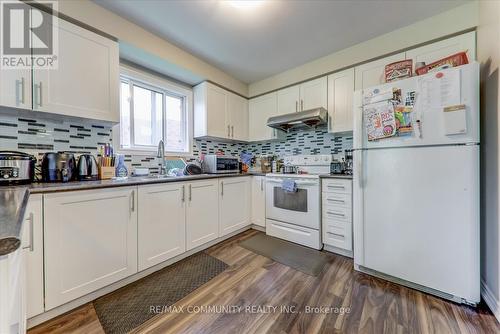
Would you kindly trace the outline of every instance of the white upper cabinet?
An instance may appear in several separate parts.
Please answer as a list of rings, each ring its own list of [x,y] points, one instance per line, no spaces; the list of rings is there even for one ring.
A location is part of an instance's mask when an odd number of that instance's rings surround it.
[[[166,184],[139,186],[138,193],[138,267],[140,271],[167,260],[175,256],[182,254],[186,249],[185,230],[186,232],[185,211],[185,183],[168,183]]]
[[[194,87],[194,138],[212,137],[216,138],[243,141],[248,141],[248,100],[211,83],[204,82]]]
[[[212,180],[205,180],[193,182],[186,185],[186,250],[190,250],[218,238],[219,234],[219,209],[218,202],[219,198],[218,191],[218,179]]]
[[[227,122],[230,126],[230,138],[239,141],[248,141],[249,137],[248,108],[248,100],[242,97],[235,94],[230,94],[228,98]]]
[[[409,50],[406,53],[406,59],[413,59],[413,71],[415,71],[415,66],[416,62],[424,62],[428,64],[432,63],[438,60],[457,53],[466,51],[469,61],[470,62],[476,59],[476,36],[474,31],[463,34],[457,36]]]
[[[118,43],[102,36],[63,20],[58,19],[58,69],[34,69],[32,86],[33,92],[33,109],[58,114],[115,122],[119,122],[119,54]]]
[[[277,92],[278,101],[277,104],[277,114],[279,115],[316,108],[320,107],[327,108],[327,77],[323,77],[317,79],[308,81],[301,84],[282,89]]]
[[[250,224],[250,216],[251,196],[250,198],[251,188],[250,177],[236,177],[234,178],[222,178],[219,182],[219,190],[220,194],[219,199],[219,210],[220,214],[219,235],[223,236],[242,228]]]
[[[249,141],[260,141],[280,139],[285,137],[285,134],[281,131],[268,127],[267,122],[269,118],[278,114],[277,107],[277,92],[266,94],[249,100]]]
[[[354,80],[354,68],[353,68],[338,72],[328,76],[328,131],[331,133],[338,133],[353,131],[353,102]]]
[[[300,105],[299,107],[300,99],[300,88],[298,84],[294,86],[282,89],[277,92],[277,115],[287,114],[295,112],[300,111]]]
[[[44,304],[43,249],[43,235],[42,194],[31,194],[25,212],[22,240],[22,246],[26,269],[26,317],[30,318],[44,312]]]
[[[44,195],[44,237],[45,281],[45,306],[48,310],[99,289],[133,274],[137,272],[137,187],[120,187],[115,188],[48,194]]]
[[[252,176],[252,186],[251,209],[251,223],[262,227],[266,227],[265,220],[265,176]]]
[[[397,54],[380,59],[367,63],[360,65],[355,67],[355,90],[364,89],[373,86],[379,85],[385,83],[385,66],[391,63],[403,60],[405,60],[405,53],[403,52]]]
[[[31,87],[31,69],[2,69],[0,65],[0,105],[2,106],[26,109],[31,109],[32,105],[31,98],[32,100]]]
[[[316,79],[308,81],[300,85],[300,98],[299,109],[300,111],[312,109],[322,107],[327,109],[327,76]]]

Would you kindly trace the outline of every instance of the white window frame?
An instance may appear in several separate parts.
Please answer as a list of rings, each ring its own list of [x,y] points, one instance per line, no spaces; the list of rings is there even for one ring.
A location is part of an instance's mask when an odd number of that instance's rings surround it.
[[[168,95],[177,97],[181,96],[184,97],[186,124],[186,138],[188,147],[186,152],[177,152],[165,151],[165,156],[191,156],[193,153],[193,92],[190,87],[180,85],[161,77],[121,64],[120,67],[120,76],[119,85],[122,83],[121,77],[132,80],[134,84],[138,84],[138,86]],[[113,141],[117,152],[122,154],[143,155],[147,156],[156,155],[157,147],[130,147],[122,148],[121,139],[121,133],[120,122],[113,127]],[[133,121],[131,118],[131,127],[133,127]],[[133,129],[131,129],[131,137],[133,134]],[[120,119],[121,117],[121,109],[120,111]],[[161,128],[165,131],[164,127]]]

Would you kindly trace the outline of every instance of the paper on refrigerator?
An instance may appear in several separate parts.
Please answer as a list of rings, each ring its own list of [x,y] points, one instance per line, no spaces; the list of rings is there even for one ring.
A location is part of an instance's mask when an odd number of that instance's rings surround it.
[[[376,103],[370,104],[363,106],[363,112],[364,122],[368,140],[371,141],[394,136],[396,132],[396,123],[394,111],[394,107],[391,101],[383,101]]]
[[[460,69],[453,68],[426,75],[418,79],[418,94],[420,111],[424,113],[432,109],[441,108],[448,106],[460,104],[461,100],[460,87],[461,89]]]

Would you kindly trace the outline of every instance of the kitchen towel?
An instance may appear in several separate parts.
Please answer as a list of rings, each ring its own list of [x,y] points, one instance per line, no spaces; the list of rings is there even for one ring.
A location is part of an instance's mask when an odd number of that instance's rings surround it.
[[[294,179],[284,179],[282,182],[282,189],[286,192],[296,192],[297,190],[297,185]]]

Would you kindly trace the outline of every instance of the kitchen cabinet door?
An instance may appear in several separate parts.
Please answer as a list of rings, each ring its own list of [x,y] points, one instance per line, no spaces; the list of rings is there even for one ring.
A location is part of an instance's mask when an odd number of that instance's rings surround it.
[[[119,122],[119,56],[118,43],[61,19],[58,19],[58,67],[54,69],[33,69],[33,109],[36,110],[65,115],[115,122]]]
[[[210,137],[229,139],[231,134],[230,127],[227,114],[228,110],[228,96],[230,93],[219,87],[208,82],[204,82],[194,87],[194,134],[195,138]]]
[[[331,133],[340,133],[353,131],[353,103],[354,81],[354,67],[328,76],[328,131]]]
[[[0,63],[0,106],[12,107],[26,109],[31,109],[31,68],[22,69],[20,68],[11,68],[7,69],[2,67]],[[16,8],[22,8],[29,9],[28,5],[17,0],[15,3]]]
[[[2,69],[0,65],[1,76],[0,74],[0,106],[19,108],[26,109],[31,109],[31,69]]]
[[[190,250],[218,238],[219,215],[218,198],[219,200],[218,189],[218,180],[204,180],[187,184],[187,199],[186,218],[186,249]]]
[[[48,310],[99,289],[133,274],[137,272],[137,187],[121,187],[115,188],[48,194],[44,195],[44,246],[45,274],[45,306]]]
[[[42,205],[42,194],[32,194],[29,199],[25,213],[22,241],[22,245],[24,260],[26,267],[26,317],[30,318],[44,312],[43,261],[43,228]]]
[[[327,86],[327,76],[308,81],[300,85],[300,94],[299,111],[302,111],[322,107],[327,109],[327,95],[328,91]]]
[[[250,189],[251,185],[250,181],[250,177],[236,177],[234,178],[222,178],[219,182],[219,189],[220,195],[219,200],[220,226],[219,233],[221,237],[242,228],[250,224],[250,203],[251,199],[250,194]]]
[[[474,31],[433,43],[425,45],[424,46],[409,50],[406,53],[406,59],[413,59],[413,70],[414,72],[416,62],[424,62],[429,64],[438,60],[457,53],[466,51],[469,61],[470,62],[476,59],[476,33]]]
[[[403,52],[397,54],[380,59],[360,65],[355,67],[355,90],[363,89],[385,83],[385,65],[398,61],[405,60],[405,53]]]
[[[252,183],[251,212],[251,223],[262,227],[266,227],[265,220],[265,176],[252,176]]]
[[[138,190],[138,263],[139,271],[143,270],[160,263],[185,252],[186,248],[185,235],[186,230],[185,213],[185,183],[177,183],[140,186]]]
[[[249,141],[261,141],[285,138],[284,132],[268,127],[267,124],[268,118],[277,115],[277,92],[266,94],[249,100]]]
[[[248,100],[233,93],[229,93],[228,100],[228,124],[230,124],[231,134],[231,139],[239,141],[248,141],[249,126],[248,119]]]
[[[287,114],[295,112],[300,111],[300,88],[298,84],[294,86],[282,89],[277,92],[277,115]]]

